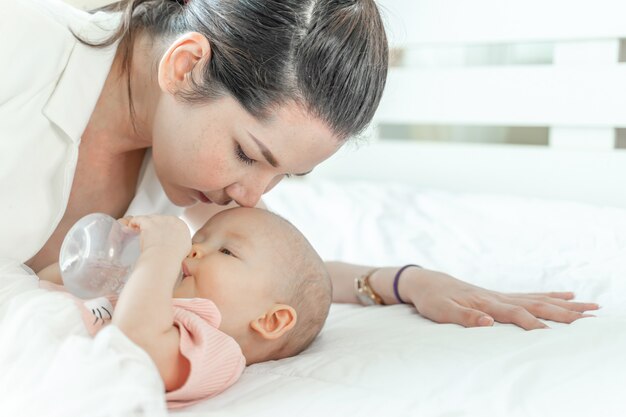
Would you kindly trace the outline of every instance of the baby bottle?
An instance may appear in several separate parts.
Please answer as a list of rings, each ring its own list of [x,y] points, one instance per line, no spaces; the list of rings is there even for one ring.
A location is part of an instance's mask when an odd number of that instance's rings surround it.
[[[119,293],[123,287],[140,254],[140,243],[139,232],[124,226],[108,215],[101,213],[94,213],[81,218],[70,230],[66,236],[61,247],[59,263],[62,279],[65,286],[75,296],[85,299],[95,298],[106,295]]]

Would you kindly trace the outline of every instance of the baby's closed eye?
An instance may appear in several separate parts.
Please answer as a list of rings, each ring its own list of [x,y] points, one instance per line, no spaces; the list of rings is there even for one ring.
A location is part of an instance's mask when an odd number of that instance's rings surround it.
[[[231,256],[234,256],[232,252],[228,249],[226,248],[221,248],[219,251],[224,254]]]

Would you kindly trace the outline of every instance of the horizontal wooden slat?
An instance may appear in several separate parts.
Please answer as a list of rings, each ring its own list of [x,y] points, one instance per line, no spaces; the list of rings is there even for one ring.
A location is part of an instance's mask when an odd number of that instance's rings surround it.
[[[601,152],[556,150],[547,148],[509,145],[423,144],[400,141],[387,140],[361,146],[357,149],[349,144],[330,159],[318,167],[310,174],[312,178],[353,179],[377,181],[394,181],[432,188],[463,192],[495,193],[546,198],[565,199],[626,208],[626,192],[622,192],[626,177],[626,151]]]
[[[396,123],[463,124],[538,126],[571,126],[626,127],[626,64],[577,67],[557,66],[482,67],[454,69],[422,70],[399,68],[390,71],[387,88],[375,118],[377,122]]]
[[[626,14],[626,3],[622,0],[524,0],[390,0],[379,0],[378,2],[383,10],[392,44],[397,46],[416,44],[445,43],[484,43],[588,39],[619,38],[626,36],[626,26],[623,21]]]

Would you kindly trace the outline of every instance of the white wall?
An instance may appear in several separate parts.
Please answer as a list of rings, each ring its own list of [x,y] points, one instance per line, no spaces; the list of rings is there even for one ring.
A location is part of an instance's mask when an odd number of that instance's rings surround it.
[[[65,2],[70,4],[76,7],[81,8],[86,10],[93,9],[100,7],[107,4],[112,3],[112,1],[108,0],[64,0]]]

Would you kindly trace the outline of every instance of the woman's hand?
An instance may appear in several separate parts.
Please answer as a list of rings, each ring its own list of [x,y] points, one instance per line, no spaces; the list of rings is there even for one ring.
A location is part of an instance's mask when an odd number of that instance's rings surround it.
[[[447,274],[416,267],[409,267],[402,272],[399,281],[398,290],[403,301],[413,305],[422,316],[439,323],[453,323],[467,327],[490,326],[496,321],[503,323],[511,323],[528,330],[548,327],[538,319],[543,319],[566,323],[570,323],[580,318],[592,316],[583,312],[598,309],[598,304],[573,302],[574,294],[569,292],[561,292],[526,294],[505,294],[484,289],[456,279]],[[343,303],[359,303],[354,290],[355,277],[361,276],[371,270],[371,266],[357,265],[340,262],[325,262],[333,282],[333,301]],[[369,282],[372,288],[383,300],[385,304],[398,304],[393,288],[394,278],[400,267],[382,267],[370,276]]]
[[[191,238],[189,230],[185,222],[174,216],[152,215],[148,216],[125,217],[117,221],[130,228],[140,232],[142,254],[154,248],[165,249],[174,257],[182,259],[186,257],[191,249]]]
[[[495,321],[503,323],[512,323],[527,330],[547,328],[539,319],[543,319],[570,324],[577,319],[594,316],[582,313],[589,310],[596,310],[600,307],[594,303],[573,302],[574,294],[570,292],[558,292],[523,294],[506,294],[488,290],[466,283],[444,273],[411,267],[403,271],[399,284],[400,297],[406,302],[414,305],[421,315],[438,323],[455,323],[466,327],[491,326]]]

